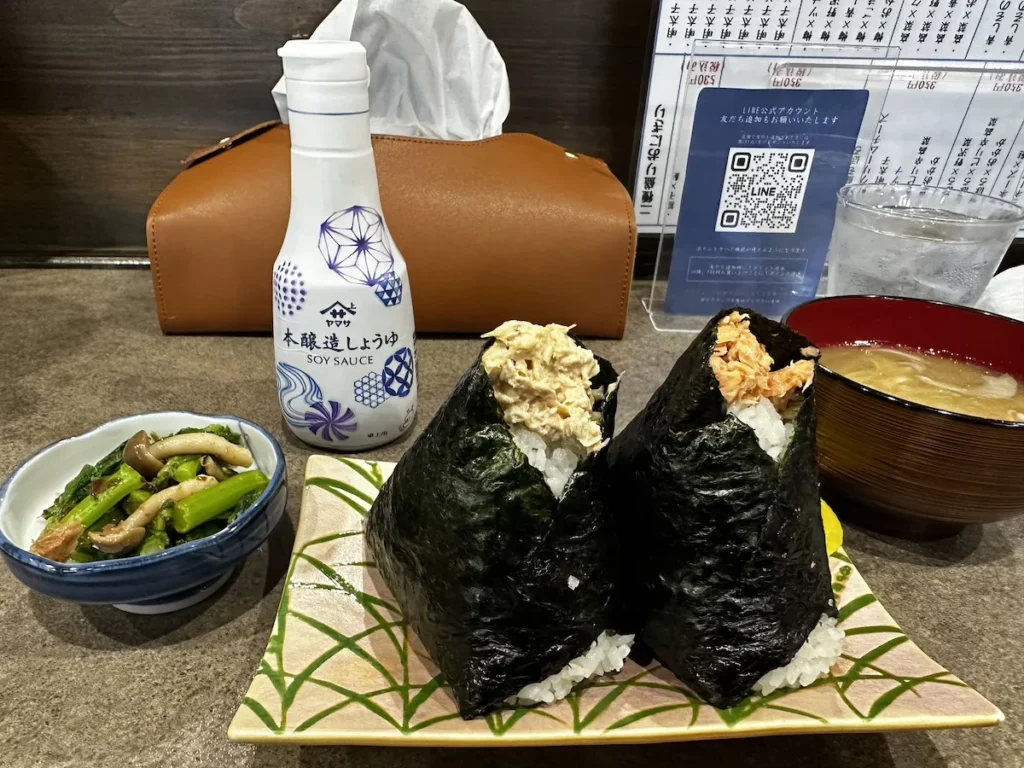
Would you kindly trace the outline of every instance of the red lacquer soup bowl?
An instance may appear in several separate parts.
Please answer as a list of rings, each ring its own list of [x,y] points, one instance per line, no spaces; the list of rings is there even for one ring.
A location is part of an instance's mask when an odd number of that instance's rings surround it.
[[[823,494],[840,515],[877,530],[915,538],[932,538],[955,533],[967,524],[1004,520],[1024,512],[1024,422],[997,421],[948,412],[903,400],[859,384],[822,366],[815,385],[818,408],[818,449],[821,466]],[[837,296],[812,301],[792,310],[783,321],[821,347],[866,343],[917,349],[980,364],[1024,380],[1024,323],[965,307],[915,299],[874,296]]]

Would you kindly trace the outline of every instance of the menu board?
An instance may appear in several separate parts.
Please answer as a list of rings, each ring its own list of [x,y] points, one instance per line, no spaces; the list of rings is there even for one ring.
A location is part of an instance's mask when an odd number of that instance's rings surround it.
[[[810,47],[827,47],[831,56],[864,61],[876,59],[884,49],[887,66],[879,69],[877,88],[871,88],[871,77],[852,67],[849,83],[836,82],[836,70],[830,70],[828,86],[870,89],[867,114],[854,151],[849,179],[856,182],[928,184],[1021,201],[1024,190],[1024,0],[688,0],[661,0],[633,193],[640,232],[657,232],[678,218],[678,199],[688,154],[686,130],[680,131],[679,146],[669,150],[674,128],[693,117],[676,113],[680,96],[689,88],[822,88],[824,75],[813,66],[803,67]],[[693,53],[713,41],[758,51],[746,63],[740,55],[716,57]]]

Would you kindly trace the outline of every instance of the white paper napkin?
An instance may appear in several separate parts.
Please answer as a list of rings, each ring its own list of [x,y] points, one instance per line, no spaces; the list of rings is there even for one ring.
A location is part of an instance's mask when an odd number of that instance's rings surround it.
[[[1012,318],[1024,322],[1024,266],[1018,266],[1007,270],[993,277],[977,304],[977,308]]]
[[[371,131],[375,133],[461,140],[476,140],[499,135],[510,107],[509,86],[505,64],[493,42],[485,34],[468,10],[455,0],[342,0],[310,36],[314,40],[355,40],[367,49],[370,84]],[[272,90],[282,121],[288,123],[286,86],[283,77]]]

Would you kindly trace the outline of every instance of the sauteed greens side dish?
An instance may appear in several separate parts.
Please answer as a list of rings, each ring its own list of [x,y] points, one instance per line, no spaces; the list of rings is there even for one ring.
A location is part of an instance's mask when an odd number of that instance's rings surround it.
[[[151,554],[218,533],[256,502],[270,481],[255,465],[250,451],[244,447],[241,435],[221,424],[202,428],[187,428],[163,439],[142,430],[91,466],[86,464],[43,514],[47,526],[31,547],[32,552],[58,562],[86,562]]]

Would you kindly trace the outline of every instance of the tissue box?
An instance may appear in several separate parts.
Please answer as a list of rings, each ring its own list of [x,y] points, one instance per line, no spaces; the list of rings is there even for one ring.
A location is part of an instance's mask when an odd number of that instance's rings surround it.
[[[635,218],[629,194],[601,161],[575,154],[532,135],[506,134],[488,140],[465,142],[374,135],[373,142],[385,219],[408,267],[418,332],[484,333],[508,319],[576,324],[579,335],[622,338],[636,246]],[[164,333],[261,332],[272,329],[271,271],[287,226],[290,191],[290,142],[286,125],[264,124],[191,155],[178,177],[157,198],[147,220],[147,235],[159,320]]]

